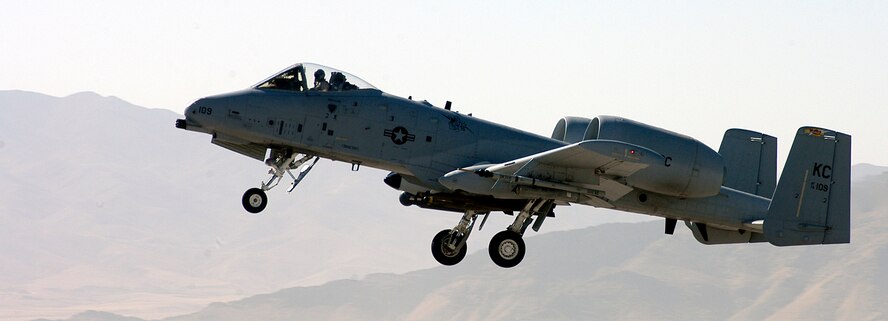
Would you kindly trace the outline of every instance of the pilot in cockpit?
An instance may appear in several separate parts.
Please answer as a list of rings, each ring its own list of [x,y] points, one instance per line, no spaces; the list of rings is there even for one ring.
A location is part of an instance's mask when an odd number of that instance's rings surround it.
[[[330,91],[342,91],[358,89],[358,87],[346,81],[346,76],[342,73],[338,72],[334,72],[331,74],[330,87]]]
[[[267,83],[259,87],[264,88],[270,88],[283,90],[298,91],[302,91],[302,83],[299,79],[299,72],[295,69],[286,72],[276,77]]]
[[[314,74],[315,79],[314,80],[314,85],[312,89],[313,90],[321,91],[325,91],[329,90],[330,86],[330,85],[325,78],[325,73],[323,69],[318,69]]]

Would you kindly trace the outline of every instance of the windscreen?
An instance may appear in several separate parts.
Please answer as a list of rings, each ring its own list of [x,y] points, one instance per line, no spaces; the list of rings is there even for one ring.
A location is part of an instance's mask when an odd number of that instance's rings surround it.
[[[270,89],[296,91],[302,92],[306,91],[329,92],[345,91],[367,89],[378,90],[377,88],[363,80],[353,75],[334,68],[309,63],[305,63],[292,66],[264,80],[253,87],[259,89]]]

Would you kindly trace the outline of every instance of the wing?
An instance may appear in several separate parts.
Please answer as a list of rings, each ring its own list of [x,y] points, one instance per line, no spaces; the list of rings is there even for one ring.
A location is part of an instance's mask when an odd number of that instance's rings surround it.
[[[609,200],[617,200],[633,190],[633,188],[625,184],[625,178],[646,167],[665,163],[665,157],[659,153],[645,147],[612,140],[588,140],[503,163],[487,167],[484,171],[489,173],[498,180],[496,184],[502,184],[504,178],[510,184],[535,186],[546,189],[583,194],[585,198],[578,198],[578,202],[600,207],[611,207]]]

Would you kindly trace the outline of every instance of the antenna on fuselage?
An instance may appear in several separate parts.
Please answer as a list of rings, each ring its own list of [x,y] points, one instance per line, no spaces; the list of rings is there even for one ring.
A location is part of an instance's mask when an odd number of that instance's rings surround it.
[[[451,110],[451,108],[452,102],[450,101],[446,101],[445,106],[445,110]]]

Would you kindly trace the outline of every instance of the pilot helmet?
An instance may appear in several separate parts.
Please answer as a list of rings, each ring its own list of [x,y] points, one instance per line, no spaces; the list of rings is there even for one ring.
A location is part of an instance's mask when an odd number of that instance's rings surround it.
[[[325,76],[325,72],[321,69],[317,69],[319,70],[315,71],[314,76],[316,78],[324,78]]]
[[[345,77],[342,73],[338,72],[333,72],[331,75],[331,82],[343,82],[345,81]]]

